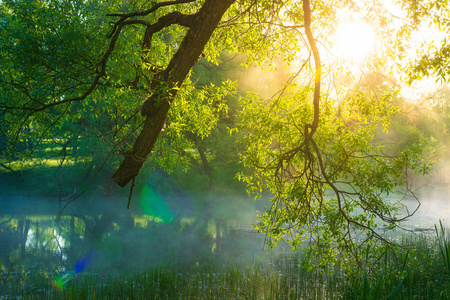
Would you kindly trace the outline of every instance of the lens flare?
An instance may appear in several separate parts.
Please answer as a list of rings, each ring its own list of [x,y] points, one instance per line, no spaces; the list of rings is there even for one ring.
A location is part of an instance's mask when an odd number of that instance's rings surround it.
[[[194,213],[194,206],[191,198],[177,182],[174,178],[172,178],[164,169],[157,169],[150,173],[149,175],[147,183],[142,187],[140,195],[140,204],[142,211],[146,216],[146,219],[158,223],[167,223],[187,217]]]
[[[53,281],[53,285],[58,291],[62,292],[67,284],[68,284],[75,274],[77,274],[85,270],[96,262],[98,258],[99,254],[97,251],[91,251],[81,257],[76,263],[72,271],[67,272],[56,276]]]
[[[93,264],[97,259],[99,255],[97,251],[90,251],[79,259],[76,263],[74,267],[74,270],[75,274],[79,273],[83,271]]]
[[[141,192],[140,201],[142,211],[147,215],[153,217],[154,221],[163,223],[167,223],[171,222],[175,220],[174,216],[169,207],[162,197],[148,184],[145,184]]]
[[[68,273],[63,273],[65,274],[55,276],[54,280],[53,281],[53,285],[58,291],[62,292],[64,289],[66,284],[71,280],[73,276],[73,272],[66,272]]]

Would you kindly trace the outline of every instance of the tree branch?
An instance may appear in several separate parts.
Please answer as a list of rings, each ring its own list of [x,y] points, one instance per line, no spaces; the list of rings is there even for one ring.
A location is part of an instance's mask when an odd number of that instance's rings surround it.
[[[192,22],[196,15],[186,15],[181,13],[177,11],[174,11],[165,15],[158,19],[156,23],[148,25],[145,32],[144,37],[142,48],[143,48],[143,61],[146,63],[150,63],[147,56],[150,51],[151,47],[152,40],[153,34],[160,31],[165,28],[170,26],[176,24],[186,27],[190,27]]]
[[[311,29],[311,10],[309,0],[303,0],[304,21],[305,31],[308,41],[312,50],[315,64],[315,84],[313,106],[314,104],[314,116],[313,123],[309,125],[310,129],[309,135],[311,138],[318,126],[319,122],[319,107],[320,99],[321,77],[321,64],[319,52],[314,38]]]
[[[140,11],[126,14],[121,14],[117,13],[113,14],[107,14],[107,16],[116,17],[120,17],[119,21],[114,23],[114,25],[109,35],[110,37],[113,36],[120,26],[126,19],[134,17],[142,16],[146,16],[154,12],[160,8],[165,6],[169,6],[173,5],[180,4],[195,2],[197,0],[179,0],[175,1],[169,1],[157,3],[153,6],[150,8],[144,11]]]
[[[111,40],[108,49],[103,56],[99,64],[100,69],[87,90],[79,97],[70,98],[41,105],[40,107],[22,106],[14,106],[2,105],[0,108],[6,110],[13,110],[11,109],[30,111],[26,118],[27,119],[33,114],[61,104],[79,101],[83,100],[91,94],[99,84],[101,78],[106,76],[106,66],[110,56],[114,49],[118,38],[123,28],[128,25],[133,25],[137,24],[147,26],[146,37],[150,37],[150,44],[151,42],[151,35],[161,30],[166,27],[176,24],[188,27],[194,18],[193,15],[185,15],[176,11],[168,14],[158,19],[157,23],[151,24],[150,22],[143,20],[122,20],[116,23],[117,25],[113,35],[111,36]],[[173,1],[172,3],[176,4],[178,3],[193,2],[191,1]],[[31,96],[28,97],[33,100]],[[38,102],[35,99],[34,102]]]
[[[118,184],[123,187],[138,174],[149,154],[153,148],[165,123],[169,109],[173,100],[192,67],[196,64],[203,50],[217,26],[223,15],[235,0],[206,0],[197,13],[189,16],[189,21],[190,27],[186,34],[177,51],[173,56],[166,69],[155,76],[152,81],[152,88],[154,92],[145,102],[142,107],[141,112],[146,118],[141,132],[135,142],[132,149],[127,155],[113,176],[114,181]]]
[[[84,100],[87,97],[93,92],[99,83],[100,79],[106,75],[106,67],[109,57],[112,53],[115,47],[115,45],[123,27],[130,24],[136,24],[135,20],[129,20],[131,21],[122,22],[118,29],[112,37],[109,45],[108,49],[103,56],[100,62],[100,69],[89,87],[82,95],[78,97],[70,98],[59,101],[52,102],[37,108],[35,107],[14,107],[2,106],[2,108],[9,109],[18,109],[22,110],[31,111],[31,113],[27,115],[26,120],[33,114],[61,104],[67,103]]]

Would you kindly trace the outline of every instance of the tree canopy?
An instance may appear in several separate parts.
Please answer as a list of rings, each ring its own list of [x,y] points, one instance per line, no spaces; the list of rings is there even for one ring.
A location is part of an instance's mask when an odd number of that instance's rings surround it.
[[[426,173],[429,165],[423,158],[423,146],[416,142],[388,152],[379,136],[388,131],[393,116],[399,113],[397,92],[394,87],[371,80],[353,82],[350,88],[341,83],[350,77],[351,69],[333,55],[333,36],[337,24],[348,15],[356,16],[373,25],[380,37],[386,37],[379,46],[388,48],[360,65],[368,73],[376,74],[387,68],[387,61],[402,57],[402,48],[419,24],[430,22],[447,32],[447,1],[402,2],[406,16],[400,18],[403,26],[392,27],[392,14],[381,1],[216,0],[124,1],[5,0],[0,3],[0,83],[1,151],[4,161],[17,158],[18,147],[26,141],[25,155],[30,155],[49,138],[74,152],[85,151],[79,160],[109,160],[115,168],[113,180],[122,187],[134,182],[146,160],[157,147],[189,164],[188,151],[196,147],[203,162],[204,170],[208,171],[202,140],[210,135],[222,116],[229,112],[226,99],[236,94],[236,83],[224,80],[218,83],[209,83],[192,69],[203,61],[216,65],[222,62],[224,52],[245,57],[244,66],[255,65],[276,72],[278,61],[294,70],[281,89],[270,98],[253,93],[240,95],[240,111],[236,115],[237,126],[230,125],[229,132],[240,134],[241,160],[245,169],[237,176],[248,184],[250,192],[259,193],[270,190],[273,205],[261,214],[257,228],[268,234],[270,246],[285,238],[295,249],[309,240],[310,250],[332,259],[343,249],[358,256],[362,244],[372,242],[373,237],[383,240],[376,227],[394,228],[411,213],[399,215],[403,207],[399,201],[389,202],[385,198],[400,187],[403,193],[411,195],[407,179],[408,172]],[[431,73],[448,80],[448,46],[445,39],[433,52],[410,59],[410,64],[399,63],[411,81]],[[178,163],[176,159],[157,162],[164,167]]]

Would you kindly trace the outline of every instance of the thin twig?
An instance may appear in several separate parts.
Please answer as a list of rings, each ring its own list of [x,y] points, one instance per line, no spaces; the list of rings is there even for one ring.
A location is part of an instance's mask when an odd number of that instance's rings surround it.
[[[4,289],[6,285],[8,279],[11,271],[14,264],[14,262],[13,262],[10,267],[4,283],[2,287],[2,290],[1,294],[3,295]]]

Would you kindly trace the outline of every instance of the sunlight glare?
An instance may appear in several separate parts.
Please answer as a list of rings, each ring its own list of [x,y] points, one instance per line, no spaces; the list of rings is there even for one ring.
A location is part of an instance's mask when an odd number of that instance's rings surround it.
[[[367,23],[360,21],[354,21],[352,22],[342,23],[338,25],[336,32],[336,50],[335,52],[337,56],[347,60],[353,60],[355,61],[362,60],[369,56],[373,50],[375,42],[375,31],[373,27]]]

